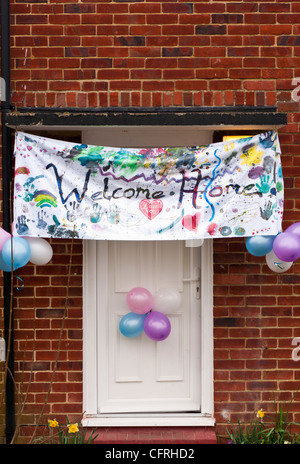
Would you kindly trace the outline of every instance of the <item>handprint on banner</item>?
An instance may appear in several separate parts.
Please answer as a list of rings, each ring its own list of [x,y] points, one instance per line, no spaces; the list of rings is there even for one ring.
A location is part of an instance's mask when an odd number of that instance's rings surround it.
[[[264,209],[260,208],[260,214],[263,219],[268,220],[272,216],[273,212],[273,207],[271,201],[267,202],[266,202],[264,206]]]
[[[101,212],[102,207],[101,206],[99,203],[95,203],[94,205],[93,203],[93,211],[90,216],[90,220],[92,223],[96,223],[99,222],[103,213],[104,212]]]
[[[272,178],[271,180],[269,175],[262,175],[264,176],[260,176],[260,184],[257,183],[256,186],[262,194],[268,193],[270,191],[272,183],[274,182]]]
[[[18,234],[21,235],[26,235],[29,229],[26,222],[26,216],[24,215],[22,215],[17,217],[16,228]]]

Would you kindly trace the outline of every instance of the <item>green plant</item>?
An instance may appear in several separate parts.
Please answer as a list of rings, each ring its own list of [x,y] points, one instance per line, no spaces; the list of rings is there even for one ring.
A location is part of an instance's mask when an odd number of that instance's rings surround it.
[[[300,444],[300,436],[297,432],[292,432],[292,426],[299,426],[299,424],[288,420],[288,416],[293,397],[285,411],[282,405],[279,408],[275,401],[275,420],[269,423],[266,419],[264,411],[262,409],[257,412],[255,417],[251,419],[249,424],[242,424],[238,421],[237,425],[230,423],[231,427],[227,429],[228,439],[228,443],[233,444]]]
[[[78,427],[78,423],[73,423],[71,424],[67,418],[67,426],[61,426],[56,419],[52,420],[48,420],[48,436],[42,436],[33,441],[36,444],[90,444],[97,438],[98,434],[94,435],[95,431],[93,430],[87,438],[87,429],[81,429]]]
[[[299,434],[290,432],[293,425],[300,425],[295,423],[288,420],[288,416],[290,407],[292,401],[288,404],[288,408],[284,412],[282,405],[279,410],[275,401],[275,425],[267,427],[267,423],[262,435],[262,444],[293,444],[300,443],[300,438]]]
[[[261,435],[263,429],[263,425],[261,421],[257,421],[252,418],[249,424],[241,424],[239,420],[237,426],[231,423],[231,429],[226,429],[228,434],[229,439],[228,443],[233,444],[254,444],[259,443]]]

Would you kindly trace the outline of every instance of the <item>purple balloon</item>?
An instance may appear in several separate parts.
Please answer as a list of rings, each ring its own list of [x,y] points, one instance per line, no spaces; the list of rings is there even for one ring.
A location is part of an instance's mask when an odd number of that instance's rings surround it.
[[[147,336],[151,339],[155,341],[161,341],[165,339],[169,336],[171,329],[171,325],[168,317],[164,314],[158,311],[151,311],[146,317],[144,323],[144,330]]]
[[[147,289],[143,287],[135,287],[128,292],[126,298],[127,304],[131,311],[139,314],[143,314],[148,313],[152,309],[153,305],[153,297],[151,293]]]
[[[273,250],[276,256],[281,260],[287,262],[292,262],[296,260],[300,257],[300,238],[296,234],[289,232],[284,232],[277,235],[273,243]]]
[[[285,232],[292,233],[293,233],[300,237],[300,222],[296,222],[298,223],[295,223],[288,227]]]

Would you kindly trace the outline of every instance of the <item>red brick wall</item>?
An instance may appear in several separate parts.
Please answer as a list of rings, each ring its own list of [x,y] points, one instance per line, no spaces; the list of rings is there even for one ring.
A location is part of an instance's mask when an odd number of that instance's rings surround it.
[[[134,1],[112,0],[72,2],[68,0],[13,0],[11,4],[12,62],[12,101],[16,106],[77,107],[129,106],[138,107],[169,106],[193,106],[276,105],[279,111],[288,112],[288,125],[280,131],[285,189],[284,227],[299,220],[300,165],[298,156],[300,111],[299,104],[291,98],[292,78],[300,76],[300,2],[268,1],[212,1],[140,0]],[[300,387],[299,365],[292,359],[292,339],[300,335],[299,262],[283,275],[273,274],[266,266],[263,258],[255,258],[246,253],[244,240],[215,240],[215,278],[214,293],[215,337],[215,407],[218,432],[222,434],[227,420],[247,419],[256,409],[274,410],[273,393],[278,400],[289,400]],[[19,271],[25,285],[22,291],[15,290],[15,333],[17,382],[21,381],[23,360],[26,380],[30,374],[34,305],[36,309],[36,336],[33,377],[23,423],[33,424],[39,414],[53,366],[66,294],[66,278],[69,243],[55,240],[53,263],[43,268],[27,266]],[[82,372],[81,337],[81,246],[77,243],[70,292],[71,300],[66,321],[58,369],[46,413],[58,417],[81,414],[81,376]],[[291,408],[294,420],[300,420],[300,403],[296,401]]]

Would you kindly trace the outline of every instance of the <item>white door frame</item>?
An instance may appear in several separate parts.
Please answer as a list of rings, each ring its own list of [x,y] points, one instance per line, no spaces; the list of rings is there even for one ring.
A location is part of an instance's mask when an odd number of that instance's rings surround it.
[[[97,245],[96,241],[84,241],[83,268],[83,409],[85,414],[82,422],[84,426],[155,426],[190,426],[194,425],[203,426],[214,426],[213,407],[214,392],[213,387],[213,255],[213,239],[207,239],[201,247],[201,304],[201,338],[200,355],[201,385],[201,413],[170,413],[154,414],[150,413],[140,414],[97,414],[98,403],[97,398],[98,385],[97,340],[98,329],[97,324],[97,306],[96,301],[98,284],[96,280],[97,272],[97,255],[96,251]],[[102,307],[105,307],[105,301],[102,300]],[[106,285],[105,280],[102,285]]]

